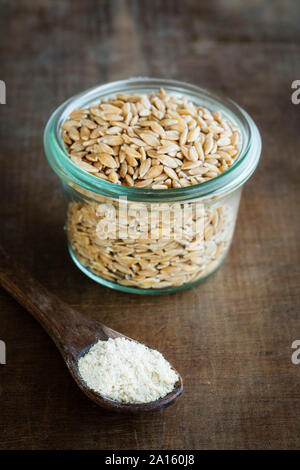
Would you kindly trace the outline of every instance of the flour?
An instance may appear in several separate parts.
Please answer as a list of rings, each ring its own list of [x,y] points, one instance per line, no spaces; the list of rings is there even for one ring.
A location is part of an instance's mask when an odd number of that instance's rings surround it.
[[[163,397],[172,391],[178,379],[177,373],[172,369],[170,365],[158,351],[150,349],[144,345],[124,338],[110,339],[107,341],[99,341],[93,345],[86,355],[81,358],[78,363],[80,373],[83,379],[89,387],[104,397],[120,402],[131,403],[145,403],[153,401]]]

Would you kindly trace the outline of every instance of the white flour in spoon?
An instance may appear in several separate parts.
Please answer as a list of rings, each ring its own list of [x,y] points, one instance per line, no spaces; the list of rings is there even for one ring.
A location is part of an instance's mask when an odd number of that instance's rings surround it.
[[[87,386],[95,391],[104,397],[120,402],[131,403],[145,403],[153,401],[163,397],[172,391],[176,382],[178,381],[178,375],[164,358],[162,354],[155,350],[150,349],[143,344],[123,338],[110,339],[107,341],[99,341],[91,347],[87,354],[78,360],[79,371]]]

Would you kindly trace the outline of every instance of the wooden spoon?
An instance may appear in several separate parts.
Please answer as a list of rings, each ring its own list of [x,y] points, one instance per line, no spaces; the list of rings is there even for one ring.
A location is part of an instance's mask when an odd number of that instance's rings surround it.
[[[88,387],[81,377],[78,368],[78,361],[81,356],[87,353],[90,347],[99,340],[105,341],[109,338],[123,337],[130,339],[100,323],[87,317],[83,316],[52,294],[28,273],[8,256],[0,245],[0,283],[22,306],[26,308],[43,327],[53,340],[61,353],[75,382],[87,396],[100,406],[118,412],[129,412],[136,413],[163,409],[173,403],[182,392],[183,388],[182,379],[178,373],[179,379],[172,392],[162,398],[152,402],[139,404],[125,404],[105,398]]]

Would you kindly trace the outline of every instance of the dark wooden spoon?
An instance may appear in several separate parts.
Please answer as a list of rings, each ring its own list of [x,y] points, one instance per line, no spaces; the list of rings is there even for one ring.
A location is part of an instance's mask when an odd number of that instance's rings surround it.
[[[78,368],[78,359],[87,352],[91,346],[99,340],[105,341],[109,338],[123,337],[130,339],[100,323],[87,317],[83,316],[52,294],[28,273],[8,256],[0,245],[0,284],[40,323],[53,340],[61,353],[75,382],[87,396],[100,406],[118,412],[136,413],[163,409],[173,403],[182,392],[183,388],[182,379],[178,373],[179,379],[173,391],[164,397],[153,402],[138,404],[125,404],[105,398],[88,387],[81,377]]]

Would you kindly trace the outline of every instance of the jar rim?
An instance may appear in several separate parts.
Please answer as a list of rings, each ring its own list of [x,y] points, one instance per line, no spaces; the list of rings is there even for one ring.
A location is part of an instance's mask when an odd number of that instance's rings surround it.
[[[137,200],[145,202],[170,201],[178,201],[210,198],[224,193],[233,191],[246,182],[257,166],[261,151],[261,137],[256,125],[248,113],[233,101],[206,89],[187,83],[171,79],[140,77],[135,77],[128,79],[111,82],[97,86],[73,96],[59,106],[51,115],[46,125],[44,133],[44,147],[47,158],[52,168],[64,182],[81,186],[90,191],[106,196],[115,198],[121,196],[126,197],[130,200]],[[121,92],[130,93],[146,93],[155,91],[159,88],[163,88],[172,94],[183,95],[196,104],[204,106],[213,111],[221,110],[222,114],[239,128],[242,136],[242,148],[234,164],[227,170],[219,175],[205,182],[181,188],[174,188],[158,190],[137,188],[120,185],[101,179],[79,168],[69,157],[64,145],[61,135],[61,126],[74,109],[85,108],[103,99]]]

